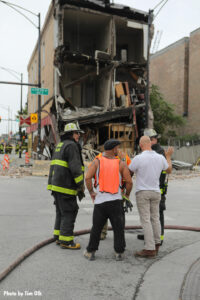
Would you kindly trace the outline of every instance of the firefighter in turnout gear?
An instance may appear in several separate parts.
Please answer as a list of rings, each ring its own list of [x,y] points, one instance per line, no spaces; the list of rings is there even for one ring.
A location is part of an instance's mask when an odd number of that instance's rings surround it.
[[[166,197],[168,182],[166,179],[166,171],[162,171],[161,175],[160,176],[160,185],[161,197],[159,209],[160,216],[161,232],[161,246],[164,240],[164,212],[166,209],[165,200],[166,202]],[[163,155],[165,158],[165,152],[158,142],[158,138],[160,138],[160,137],[154,129],[145,129],[144,131],[144,135],[147,136],[149,136],[151,141],[151,146],[152,150],[153,150],[159,154]],[[138,239],[144,240],[144,235],[138,235]]]
[[[54,230],[54,235],[57,244],[66,249],[79,249],[81,248],[79,243],[75,243],[73,234],[74,226],[79,207],[78,206],[76,196],[81,201],[84,196],[84,167],[81,152],[81,148],[78,142],[81,131],[78,124],[70,123],[65,126],[64,133],[61,137],[61,142],[56,146],[51,163],[47,189],[52,191],[55,200],[54,203],[56,207],[56,216]]]

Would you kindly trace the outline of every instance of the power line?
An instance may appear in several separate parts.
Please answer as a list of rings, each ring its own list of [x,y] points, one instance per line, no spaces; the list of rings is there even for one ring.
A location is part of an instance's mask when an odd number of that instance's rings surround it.
[[[154,21],[155,19],[165,5],[166,5],[169,0],[165,0],[164,4],[163,4],[156,14],[154,18]],[[162,2],[163,2],[163,1],[162,0]]]
[[[30,22],[34,27],[38,29],[37,25],[35,25],[35,23],[23,13],[18,9],[14,7],[19,7],[19,8],[24,10],[28,12],[33,14],[34,15],[38,17],[39,16],[35,14],[26,9],[25,9],[18,5],[15,5],[15,4],[0,0],[0,2],[8,6],[14,10],[16,11]]]
[[[17,79],[19,80],[19,77],[12,73],[20,74],[19,73],[11,69],[5,68],[0,66],[0,70],[1,69],[7,72],[13,76]]]
[[[161,3],[167,0],[162,0],[152,9],[154,10],[161,4],[163,4]]]

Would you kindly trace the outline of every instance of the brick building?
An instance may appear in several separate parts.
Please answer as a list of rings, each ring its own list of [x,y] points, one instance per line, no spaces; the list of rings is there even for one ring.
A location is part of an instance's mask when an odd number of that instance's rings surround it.
[[[200,82],[200,58],[199,54],[200,48],[200,27],[196,30],[190,33],[190,37],[186,37],[153,54],[150,61],[150,83],[158,86],[166,101],[175,105],[175,109],[176,113],[185,117],[186,119],[186,124],[179,133],[182,135],[189,134],[200,134],[199,99],[198,92],[200,89],[199,80]]]
[[[44,25],[41,31],[41,88],[48,88],[48,95],[41,95],[41,135],[42,140],[45,134],[44,126],[51,125],[51,120],[49,117],[50,108],[52,105],[54,97],[54,69],[53,64],[55,43],[54,26],[53,6],[51,2],[45,20]],[[29,83],[33,83],[37,85],[38,81],[38,45],[37,43],[31,56],[27,67]],[[37,152],[36,145],[37,147],[37,130],[38,124],[36,123],[27,128],[29,148],[29,152],[32,147],[34,151]],[[31,94],[31,87],[29,87],[28,96],[28,114],[37,113],[38,109],[38,95]]]

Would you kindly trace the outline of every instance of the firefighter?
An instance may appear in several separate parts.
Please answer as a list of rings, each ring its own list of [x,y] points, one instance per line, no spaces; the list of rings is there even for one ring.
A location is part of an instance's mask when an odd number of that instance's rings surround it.
[[[125,248],[124,223],[124,218],[123,197],[128,202],[130,202],[129,197],[132,187],[132,180],[127,165],[116,157],[118,153],[118,147],[121,142],[115,139],[107,140],[104,145],[105,152],[90,165],[86,177],[86,184],[91,197],[94,203],[93,220],[93,225],[91,231],[89,243],[87,249],[84,253],[85,258],[89,260],[95,260],[95,252],[98,248],[102,229],[107,219],[111,222],[114,233],[114,242],[115,256],[117,261],[123,259],[123,255]],[[122,196],[121,189],[121,177],[125,182],[126,188],[126,192],[124,196]],[[92,179],[96,173],[97,175],[97,180],[96,193],[93,189]]]
[[[167,187],[168,183],[166,180],[166,171],[162,171],[160,177],[160,183],[161,199],[159,207],[160,218],[161,230],[161,237],[160,235],[161,241],[161,246],[164,240],[164,212],[166,209],[166,205],[165,203],[166,199]],[[151,141],[151,146],[152,150],[153,150],[159,154],[163,155],[165,158],[165,152],[158,142],[158,140],[160,137],[154,129],[145,129],[144,131],[144,135],[147,136],[149,136]],[[138,239],[143,240],[144,240],[144,235],[137,235]]]
[[[56,216],[54,230],[54,235],[57,244],[61,246],[61,248],[74,250],[81,248],[80,244],[75,242],[73,233],[75,220],[79,209],[76,196],[78,196],[80,202],[84,196],[84,169],[80,144],[78,143],[81,131],[78,123],[70,123],[65,125],[64,133],[61,137],[61,142],[56,146],[51,163],[48,182],[48,190],[51,190],[54,198],[54,203],[56,207]]]

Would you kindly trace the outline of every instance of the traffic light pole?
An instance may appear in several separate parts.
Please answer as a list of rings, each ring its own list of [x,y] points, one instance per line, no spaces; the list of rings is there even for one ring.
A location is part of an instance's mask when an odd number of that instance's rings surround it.
[[[2,0],[0,0],[0,2],[8,6],[13,9],[20,14],[30,22],[34,27],[38,29],[38,84],[34,86],[39,86],[37,87],[41,88],[41,39],[40,26],[41,28],[40,13],[36,14],[29,10],[25,9],[25,8],[15,4]],[[38,158],[40,161],[41,157],[41,95],[38,95],[38,152]],[[38,26],[34,23],[33,23],[31,19],[29,19],[26,15],[22,13],[19,9],[23,9],[22,10],[32,14],[33,15],[37,17],[38,17]],[[11,83],[5,82],[0,82],[1,83],[6,83],[11,84]],[[33,85],[31,84],[25,84],[31,86]],[[13,83],[13,84],[17,84],[15,83]]]
[[[40,12],[38,15],[38,87],[41,88],[41,43],[40,22]],[[38,98],[38,160],[42,159],[41,158],[41,96],[39,93]]]
[[[20,115],[22,115],[22,105],[23,91],[23,84],[22,86],[23,82],[23,75],[21,72],[21,90],[20,105]],[[20,141],[22,147],[22,132],[20,124],[19,127],[19,129]],[[19,158],[21,158],[22,151],[20,151],[22,149],[19,149],[19,154]]]

